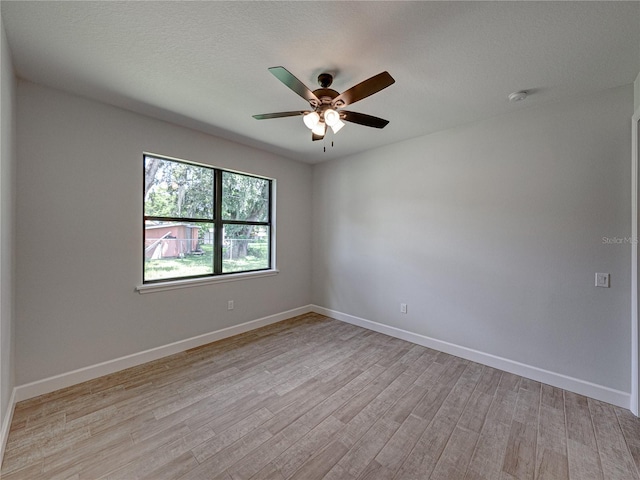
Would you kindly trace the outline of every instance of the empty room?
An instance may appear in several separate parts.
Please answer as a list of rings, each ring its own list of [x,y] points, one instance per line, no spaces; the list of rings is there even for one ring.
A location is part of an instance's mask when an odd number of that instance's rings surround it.
[[[0,475],[3,480],[260,479],[407,480],[640,479],[638,180],[640,121],[640,2],[192,1],[1,1],[0,254]]]

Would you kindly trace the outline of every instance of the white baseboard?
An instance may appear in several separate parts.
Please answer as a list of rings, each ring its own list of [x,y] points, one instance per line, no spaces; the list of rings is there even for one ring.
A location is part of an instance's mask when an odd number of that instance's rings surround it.
[[[546,370],[483,352],[436,339],[361,318],[315,305],[311,305],[312,311],[348,323],[427,347],[534,380],[546,384],[586,396],[627,409],[630,408],[631,393],[619,391],[611,388]]]
[[[14,388],[10,397],[0,430],[0,465],[4,457],[4,453],[8,438],[16,401],[16,388]]]
[[[203,345],[310,312],[318,313],[348,323],[450,354],[534,380],[609,403],[626,409],[630,408],[630,393],[619,391],[611,388],[486,353],[347,314],[315,305],[308,305],[287,311],[151,349],[37,381],[14,388],[9,406],[12,416],[14,403],[93,379]],[[11,419],[7,413],[3,422],[0,440],[0,447],[3,451]]]
[[[19,386],[14,389],[15,402],[21,401],[51,392],[145,363],[229,337],[265,326],[299,315],[311,312],[311,306],[308,305],[240,324],[144,351],[61,374]]]

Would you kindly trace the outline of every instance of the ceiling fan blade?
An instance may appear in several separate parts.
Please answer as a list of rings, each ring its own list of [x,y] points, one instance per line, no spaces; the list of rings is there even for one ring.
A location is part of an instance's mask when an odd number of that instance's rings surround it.
[[[332,101],[332,105],[337,106],[344,106],[352,104],[380,91],[396,82],[389,73],[385,71],[366,80],[356,85],[339,95]]]
[[[341,118],[346,121],[370,127],[379,128],[384,128],[390,121],[377,117],[373,116],[355,112],[347,111],[341,111]]]
[[[282,66],[278,66],[276,67],[272,67],[268,69],[272,74],[293,91],[313,105],[316,106],[321,103],[314,93],[292,74]]]
[[[253,118],[260,120],[278,118],[296,116],[302,115],[308,112],[302,111],[290,111],[288,112],[282,112],[262,114],[253,115]]]

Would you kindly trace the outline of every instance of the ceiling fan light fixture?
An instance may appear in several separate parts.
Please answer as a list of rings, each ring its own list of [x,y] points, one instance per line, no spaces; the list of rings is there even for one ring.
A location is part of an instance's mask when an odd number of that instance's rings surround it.
[[[308,113],[303,116],[303,120],[308,129],[312,129],[317,126],[320,120],[320,115],[316,112],[312,112]]]
[[[335,110],[329,108],[329,109],[325,110],[323,115],[324,117],[325,122],[328,126],[332,127],[338,123],[339,121],[340,123],[340,117],[339,113]]]
[[[321,122],[315,125],[312,129],[313,134],[322,137],[325,135],[326,131],[326,124]]]
[[[334,134],[339,133],[337,132],[345,126],[345,123],[338,119],[338,121],[332,125],[330,125],[331,128]]]

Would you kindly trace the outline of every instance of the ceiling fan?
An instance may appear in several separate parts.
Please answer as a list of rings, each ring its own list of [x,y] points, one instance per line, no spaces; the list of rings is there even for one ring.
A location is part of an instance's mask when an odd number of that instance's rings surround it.
[[[282,66],[268,68],[275,77],[300,96],[310,103],[311,110],[282,112],[253,115],[253,118],[260,120],[303,115],[304,124],[312,131],[312,140],[316,141],[324,138],[328,125],[335,135],[344,125],[343,120],[349,122],[376,128],[384,128],[390,121],[377,117],[355,112],[342,110],[342,108],[374,94],[395,83],[393,77],[386,71],[372,77],[360,83],[341,93],[329,88],[333,81],[333,76],[328,73],[321,73],[318,77],[319,89],[312,91],[308,88],[297,78]]]

